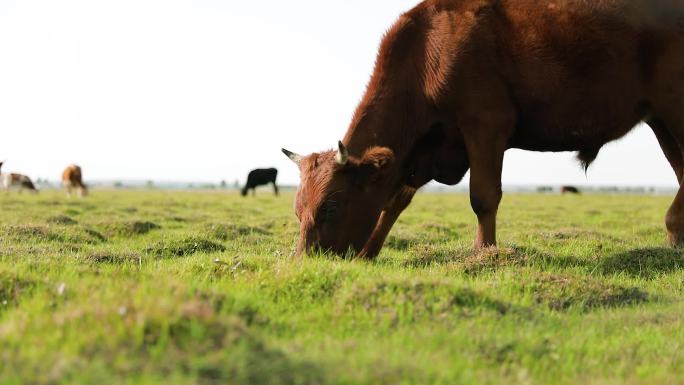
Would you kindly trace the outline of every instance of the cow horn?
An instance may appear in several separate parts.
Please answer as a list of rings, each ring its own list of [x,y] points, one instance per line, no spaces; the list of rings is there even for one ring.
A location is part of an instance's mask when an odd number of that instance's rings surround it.
[[[296,164],[299,165],[303,158],[301,155],[297,154],[285,149],[282,149],[282,152],[291,160]]]
[[[340,140],[338,144],[339,148],[339,149],[336,155],[336,163],[342,166],[346,165],[348,163],[349,157],[348,151],[344,145]]]

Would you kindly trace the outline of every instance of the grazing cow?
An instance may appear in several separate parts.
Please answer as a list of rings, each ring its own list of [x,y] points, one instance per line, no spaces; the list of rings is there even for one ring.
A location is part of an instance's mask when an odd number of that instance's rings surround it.
[[[79,197],[83,197],[87,195],[88,191],[88,187],[83,183],[82,178],[82,170],[80,166],[73,164],[65,169],[62,175],[62,181],[64,186],[67,191],[67,195],[70,199],[75,188]]]
[[[33,183],[29,177],[24,175],[13,173],[0,173],[0,182],[4,190],[8,191],[12,188],[16,188],[20,191],[27,190],[37,194],[38,191]],[[0,162],[0,172],[2,167],[4,162]]]
[[[408,205],[417,189],[432,180],[449,185],[458,184],[470,169],[470,203],[478,219],[475,241],[476,249],[496,245],[496,215],[502,195],[501,176],[504,152],[512,148],[546,152],[576,151],[587,168],[605,144],[624,136],[643,120],[651,126],[680,183],[684,172],[684,0],[427,0],[402,16],[384,36],[368,88],[338,149],[305,156],[285,152],[300,168],[301,182],[296,199],[296,212],[301,224],[298,252],[313,248],[340,253],[355,252],[357,257],[375,258],[397,217]],[[666,225],[671,244],[684,245],[684,191],[682,187],[668,213]]]
[[[270,168],[268,169],[256,169],[250,172],[248,176],[247,183],[241,191],[241,196],[246,196],[249,190],[251,189],[254,196],[256,193],[256,187],[269,184],[270,182],[273,186],[274,190],[276,196],[278,196],[279,192],[276,182],[278,170],[274,168]]]
[[[561,189],[561,193],[562,195],[571,194],[579,195],[580,194],[580,190],[576,187],[572,186],[562,186]]]

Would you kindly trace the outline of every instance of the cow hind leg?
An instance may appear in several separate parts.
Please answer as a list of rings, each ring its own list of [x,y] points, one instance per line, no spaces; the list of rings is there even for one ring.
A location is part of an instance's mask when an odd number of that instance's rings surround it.
[[[279,190],[277,185],[276,182],[272,182],[274,190],[275,195],[278,196],[279,196]]]
[[[682,184],[684,173],[684,155],[682,152],[682,145],[684,145],[684,115],[678,113],[666,114],[649,120],[648,124],[650,125],[654,132],[666,157],[671,165],[677,177],[680,187],[671,206],[666,215],[666,226],[669,240],[672,246],[677,247],[684,247],[684,184]]]
[[[676,175],[678,181],[681,186],[684,175],[684,158],[681,146],[678,142],[668,130],[664,123],[658,119],[649,119],[647,123],[652,129],[662,149],[664,154]]]

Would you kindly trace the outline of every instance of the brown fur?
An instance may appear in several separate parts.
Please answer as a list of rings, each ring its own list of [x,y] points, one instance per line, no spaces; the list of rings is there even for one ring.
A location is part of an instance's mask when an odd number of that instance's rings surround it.
[[[376,256],[389,230],[416,190],[431,180],[454,185],[471,169],[471,203],[479,221],[475,244],[478,248],[495,244],[496,215],[501,197],[501,174],[504,151],[511,148],[539,151],[576,151],[587,168],[605,144],[622,137],[643,119],[650,123],[679,180],[683,176],[684,113],[684,1],[665,0],[427,0],[402,16],[383,39],[373,75],[343,141],[349,152],[349,165],[337,166],[334,151],[310,155],[300,162],[302,182],[297,197],[296,210],[301,222],[300,252],[315,246],[340,253],[350,249],[364,258]],[[680,191],[667,217],[668,233],[673,244],[684,243],[684,191]],[[382,165],[372,160],[374,153],[382,154]]]
[[[87,195],[88,190],[87,186],[83,183],[82,176],[82,171],[80,166],[76,165],[69,165],[63,172],[62,177],[62,181],[64,186],[67,191],[67,194],[70,198],[74,189],[76,189],[79,196],[82,197]]]

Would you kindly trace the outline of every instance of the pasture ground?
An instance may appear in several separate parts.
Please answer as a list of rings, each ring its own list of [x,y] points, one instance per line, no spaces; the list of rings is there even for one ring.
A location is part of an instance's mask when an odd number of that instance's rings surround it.
[[[506,195],[500,213],[500,250],[474,254],[470,248],[475,220],[465,195],[421,194],[396,226],[380,259],[371,263],[342,260],[319,255],[295,260],[291,256],[298,230],[290,193],[277,199],[264,193],[255,199],[225,193],[135,192],[95,192],[85,200],[67,200],[61,192],[44,192],[39,195],[0,194],[0,383],[5,384],[647,384],[672,384],[684,382],[684,253],[666,248],[663,219],[672,197]]]

